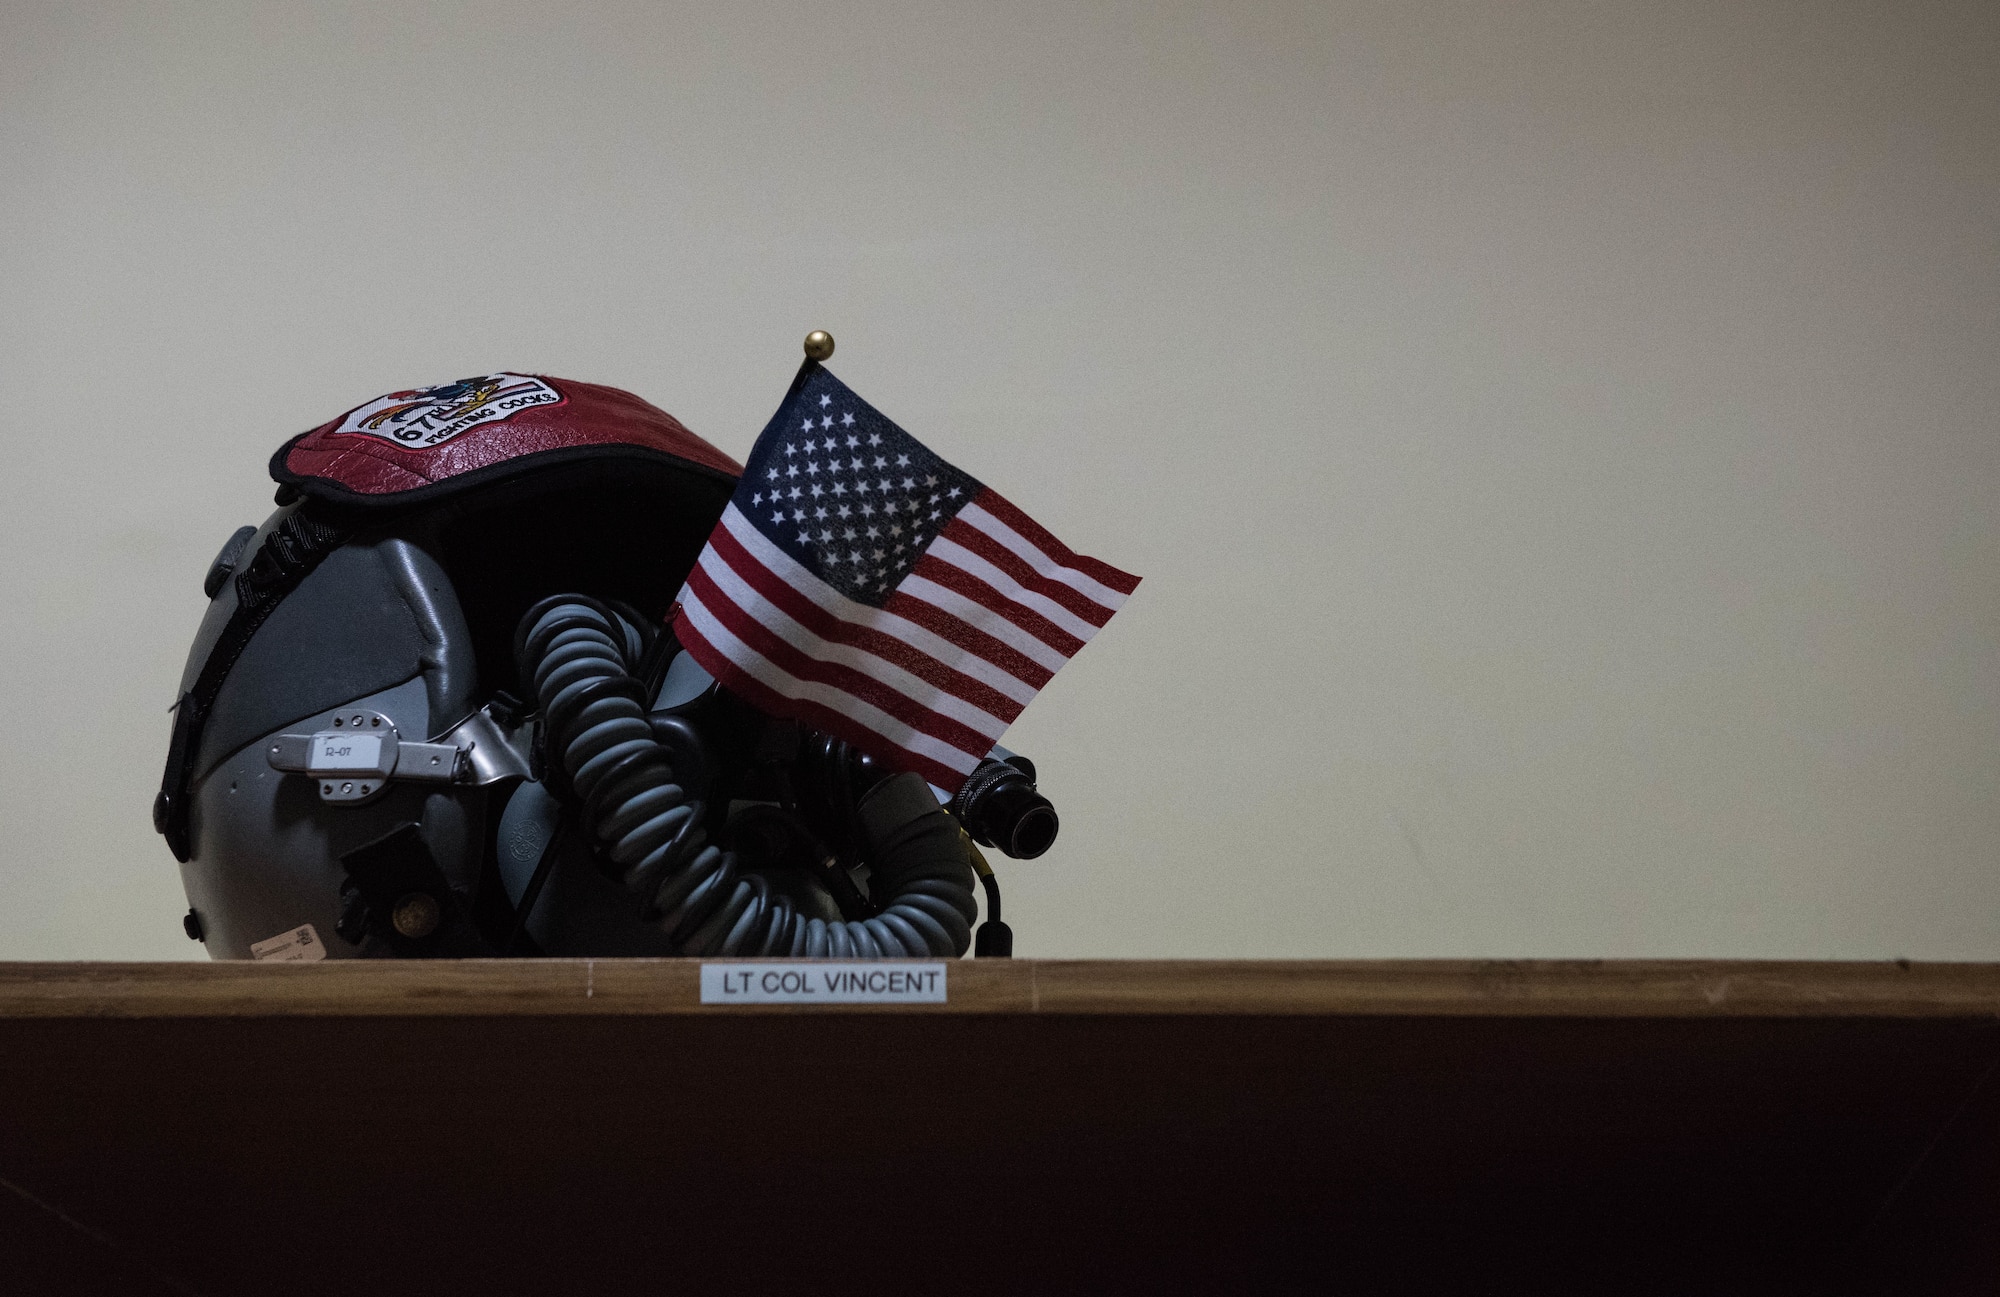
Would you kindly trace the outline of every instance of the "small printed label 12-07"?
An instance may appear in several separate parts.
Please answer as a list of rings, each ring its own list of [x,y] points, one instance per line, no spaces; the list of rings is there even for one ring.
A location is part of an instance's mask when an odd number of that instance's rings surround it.
[[[297,928],[251,945],[252,959],[264,961],[309,962],[323,960],[326,956],[326,951],[312,924],[308,923]]]
[[[701,965],[701,1002],[705,1004],[840,1004],[946,1003],[947,976],[944,962],[897,962],[767,963],[729,963]]]

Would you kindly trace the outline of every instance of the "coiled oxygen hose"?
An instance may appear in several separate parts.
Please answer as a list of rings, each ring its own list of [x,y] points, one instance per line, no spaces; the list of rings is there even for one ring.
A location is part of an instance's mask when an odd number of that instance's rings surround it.
[[[740,868],[737,856],[705,842],[703,804],[680,785],[668,752],[653,736],[643,684],[634,673],[646,647],[640,630],[610,608],[586,596],[562,595],[538,603],[524,618],[516,640],[517,664],[542,711],[550,788],[577,806],[585,835],[664,933],[687,955],[840,958],[958,957],[970,947],[975,907],[971,861],[960,828],[916,775],[896,775],[869,792],[858,809],[871,868],[871,893],[880,913],[862,920],[828,920],[802,914],[755,870]]]

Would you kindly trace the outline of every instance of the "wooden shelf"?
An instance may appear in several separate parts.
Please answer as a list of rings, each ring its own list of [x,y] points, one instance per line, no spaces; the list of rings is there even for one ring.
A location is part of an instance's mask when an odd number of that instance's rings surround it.
[[[2000,964],[1653,961],[1100,961],[966,960],[949,966],[949,1001],[938,1005],[847,1007],[844,1011],[959,1014],[1572,1016],[1593,1017],[1989,1017],[2000,1015]],[[97,1017],[656,1015],[840,1011],[702,1005],[698,961],[657,959],[570,960],[337,961],[314,964],[204,963],[0,963],[0,1018]]]
[[[314,964],[0,964],[0,1266],[0,1291],[230,1294],[767,1291],[1154,1292],[1992,1292],[2000,1285],[2000,966],[1685,962],[1343,962],[969,961],[951,965],[945,1005],[792,1009],[702,1006],[691,961],[601,960]]]

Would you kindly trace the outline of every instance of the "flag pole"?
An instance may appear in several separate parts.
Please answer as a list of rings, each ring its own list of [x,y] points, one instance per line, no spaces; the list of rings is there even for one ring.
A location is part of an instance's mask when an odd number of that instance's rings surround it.
[[[834,353],[835,345],[832,335],[824,330],[816,330],[809,333],[804,340],[805,359],[794,379],[781,405],[792,400],[817,367]]]

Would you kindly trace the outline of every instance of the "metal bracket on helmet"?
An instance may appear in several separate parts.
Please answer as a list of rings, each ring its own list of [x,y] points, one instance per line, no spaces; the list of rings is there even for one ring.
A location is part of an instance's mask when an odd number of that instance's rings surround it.
[[[432,744],[403,741],[392,719],[380,712],[357,709],[334,716],[331,727],[308,734],[282,734],[270,741],[266,759],[273,769],[315,777],[322,802],[356,806],[378,798],[392,780],[480,786],[511,778],[527,778],[529,769],[523,745],[485,709],[473,713]]]

